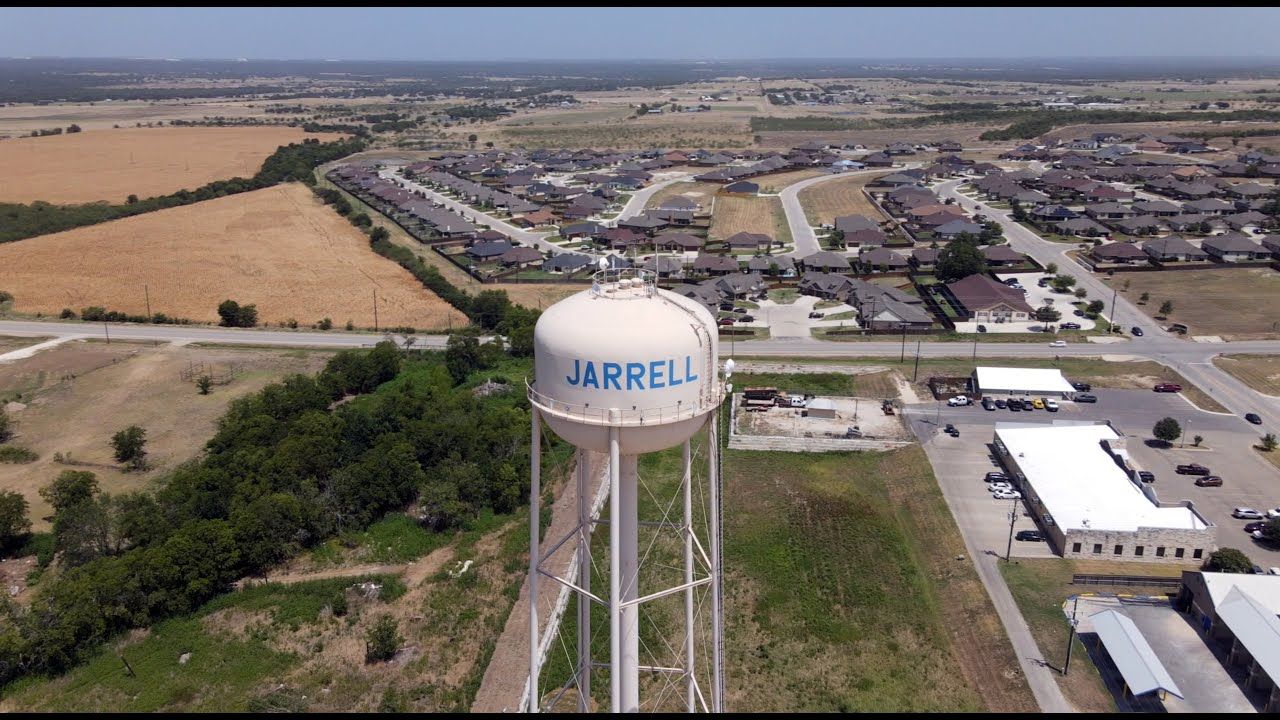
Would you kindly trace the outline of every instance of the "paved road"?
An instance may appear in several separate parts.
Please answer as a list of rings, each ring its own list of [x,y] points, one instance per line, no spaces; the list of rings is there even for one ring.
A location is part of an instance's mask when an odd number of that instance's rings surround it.
[[[631,218],[642,213],[649,199],[660,190],[674,183],[686,181],[692,176],[688,173],[681,172],[668,179],[662,180],[648,186],[634,193],[618,215],[614,218],[608,220],[600,221],[601,226],[616,227],[620,220]],[[656,178],[662,174],[655,174]]]
[[[800,181],[783,188],[779,194],[794,243],[795,249],[789,254],[796,258],[803,258],[822,249],[813,228],[809,223],[798,197],[799,192],[811,186],[842,178],[873,174],[887,174],[904,169],[919,167],[922,163],[910,163],[901,168],[880,168],[825,175]]]
[[[563,252],[563,248],[545,239],[556,234],[552,232],[532,232],[517,227],[505,221],[446,196],[414,181],[408,180],[391,170],[384,170],[381,174],[385,179],[392,180],[403,184],[410,189],[424,193],[427,198],[444,204],[446,208],[455,211],[477,223],[487,224],[491,228],[500,232],[520,244],[556,253]]]
[[[322,332],[159,325],[74,323],[23,321],[0,321],[0,334],[27,337],[84,338],[143,341],[190,343],[194,342],[205,343],[294,347],[352,348],[370,347],[389,336],[402,346],[406,337],[400,335],[342,332]],[[414,347],[440,349],[445,347],[448,337],[441,335],[415,336]]]
[[[1163,330],[1160,325],[1092,273],[1065,255],[1074,245],[1049,242],[1010,218],[1008,212],[969,198],[957,191],[965,179],[942,182],[935,189],[940,197],[953,198],[963,209],[984,215],[1000,223],[1011,247],[1032,257],[1042,264],[1056,263],[1060,271],[1077,279],[1077,286],[1089,291],[1090,297],[1102,299],[1110,306],[1113,319],[1124,327],[1139,326],[1145,331],[1143,338],[1133,338],[1122,352],[1143,356],[1169,365],[1236,414],[1259,412],[1268,427],[1280,427],[1280,399],[1263,396],[1211,363],[1209,358],[1219,353],[1280,353],[1280,342],[1254,342],[1203,344],[1177,339]]]

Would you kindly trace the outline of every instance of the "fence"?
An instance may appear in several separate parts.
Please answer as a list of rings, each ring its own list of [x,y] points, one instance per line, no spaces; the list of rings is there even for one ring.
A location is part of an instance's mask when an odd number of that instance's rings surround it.
[[[1148,587],[1177,588],[1181,586],[1181,577],[1090,574],[1074,574],[1072,584],[1079,585],[1141,586]]]

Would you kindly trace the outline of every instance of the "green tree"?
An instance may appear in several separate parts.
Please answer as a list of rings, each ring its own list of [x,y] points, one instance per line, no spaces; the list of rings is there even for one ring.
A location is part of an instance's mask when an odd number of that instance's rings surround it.
[[[399,649],[402,639],[398,634],[398,622],[389,615],[383,615],[378,620],[368,631],[366,637],[366,663],[387,661],[393,658]]]
[[[1068,292],[1071,287],[1075,286],[1076,282],[1075,278],[1069,275],[1063,274],[1059,274],[1052,279],[1050,284],[1055,292],[1064,293]]]
[[[478,136],[473,133],[468,135],[468,142],[473,149],[478,138]]]
[[[935,273],[940,281],[950,283],[981,272],[986,268],[985,259],[971,235],[966,238],[964,233],[939,252]]]
[[[1166,300],[1161,305],[1158,312],[1161,317],[1166,317],[1172,313],[1173,309],[1173,304],[1171,300]]]
[[[1142,292],[1139,298],[1139,304],[1144,304],[1148,302],[1150,298],[1150,294],[1147,292]]]
[[[12,422],[7,413],[3,405],[0,405],[0,443],[8,440],[13,435],[12,426]]]
[[[476,295],[471,304],[469,313],[472,319],[484,329],[489,330],[496,328],[504,321],[511,306],[509,298],[504,290],[485,290]]]
[[[1275,434],[1269,432],[1263,435],[1261,439],[1261,448],[1263,451],[1270,452],[1275,450],[1278,445],[1278,442]]]
[[[39,490],[39,494],[52,508],[54,515],[45,519],[52,520],[60,511],[77,504],[90,500],[98,493],[99,487],[94,472],[67,470],[59,474],[57,478],[49,485]]]
[[[374,243],[386,241],[389,239],[389,233],[383,226],[379,226],[372,229],[370,233],[370,241]]]
[[[459,333],[455,333],[449,336],[446,347],[445,360],[447,369],[455,385],[464,382],[471,372],[483,367],[479,341],[474,335]]]
[[[130,194],[126,200],[126,204],[130,205],[134,205],[138,203],[140,198],[135,194]]]
[[[1058,266],[1055,262],[1051,262],[1045,265],[1045,272],[1050,275],[1056,275],[1058,272]]]
[[[212,383],[212,378],[208,375],[202,375],[197,379],[196,384],[200,395],[206,395],[210,394]]]
[[[147,453],[145,449],[146,437],[146,430],[136,425],[131,425],[113,435],[111,442],[114,450],[114,457],[118,462],[125,463],[133,470],[145,468]]]
[[[1166,443],[1171,443],[1177,440],[1181,436],[1182,432],[1180,425],[1176,420],[1170,417],[1165,417],[1154,424],[1153,429],[1153,437]]]
[[[1088,291],[1084,288],[1077,288],[1074,292],[1075,297],[1082,300],[1087,297]]]
[[[1061,312],[1050,305],[1046,304],[1035,311],[1035,319],[1041,322],[1057,322],[1061,317]]]
[[[1105,303],[1101,300],[1092,300],[1086,307],[1086,312],[1091,315],[1096,316],[1102,313],[1105,308]]]
[[[1252,573],[1253,562],[1240,550],[1233,548],[1220,548],[1210,554],[1204,565],[1205,570],[1214,572],[1233,573]]]
[[[1203,440],[1203,436],[1197,434],[1193,438],[1193,442],[1194,446],[1199,447]]]
[[[31,525],[28,515],[29,506],[24,496],[17,492],[9,490],[0,491],[0,551],[8,551],[29,534]]]

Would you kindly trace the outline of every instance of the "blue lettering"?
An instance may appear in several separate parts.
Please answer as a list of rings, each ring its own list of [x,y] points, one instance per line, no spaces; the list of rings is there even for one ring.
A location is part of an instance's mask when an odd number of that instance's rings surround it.
[[[692,360],[691,356],[686,356],[686,370],[685,377],[686,381],[691,382],[698,380],[698,376],[692,373]]]
[[[610,389],[610,385],[612,384],[613,389],[622,390],[619,380],[622,374],[622,366],[617,363],[603,363],[603,381],[604,389]]]
[[[658,389],[666,386],[663,381],[663,361],[660,360],[649,363],[649,385],[650,389]]]
[[[628,363],[626,367],[627,387],[628,390],[637,389],[645,389],[644,381],[645,367],[644,363]]]
[[[581,385],[584,388],[594,388],[599,389],[600,385],[597,376],[594,363],[588,362],[585,367]]]
[[[576,359],[574,360],[574,374],[571,376],[566,376],[566,381],[571,385],[577,385],[581,379],[581,361]]]
[[[668,386],[674,387],[683,384],[684,380],[677,380],[674,364],[674,360],[667,360],[668,372]]]

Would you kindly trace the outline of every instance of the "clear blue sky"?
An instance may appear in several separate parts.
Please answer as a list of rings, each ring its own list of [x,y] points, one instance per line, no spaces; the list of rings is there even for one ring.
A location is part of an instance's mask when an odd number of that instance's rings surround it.
[[[131,57],[386,60],[876,58],[1231,56],[1279,55],[1280,10],[1268,8],[1149,8],[836,8],[691,9],[669,8],[361,8],[339,9],[271,8],[0,8],[0,56]]]

